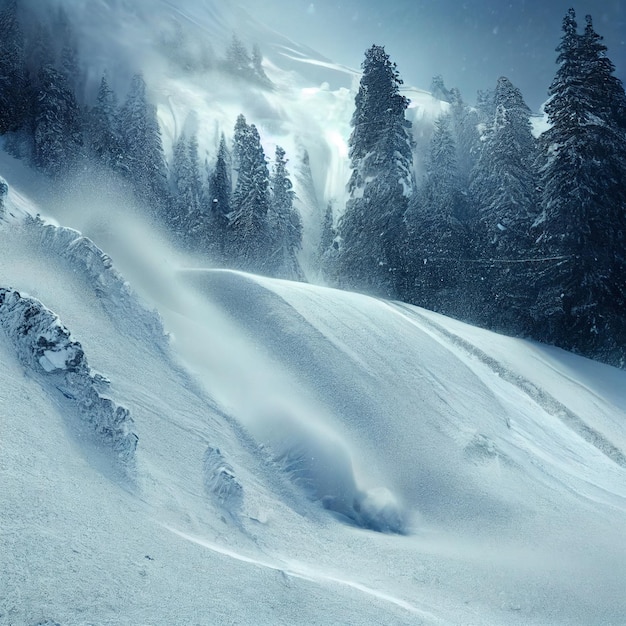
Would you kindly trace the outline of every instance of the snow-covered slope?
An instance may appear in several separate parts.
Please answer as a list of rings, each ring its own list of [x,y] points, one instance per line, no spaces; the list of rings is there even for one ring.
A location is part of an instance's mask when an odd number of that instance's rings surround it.
[[[51,620],[64,626],[82,624],[620,624],[624,614],[626,487],[626,373],[561,351],[479,330],[419,309],[344,292],[223,271],[184,268],[143,224],[144,239],[109,232],[113,265],[119,257],[121,275],[93,244],[66,230],[39,225],[46,237],[23,225],[23,213],[47,212],[29,201],[27,187],[12,189],[6,201],[8,220],[0,223],[0,287],[18,289],[54,311],[88,356],[90,367],[107,377],[106,397],[129,410],[138,442],[131,471],[120,471],[100,442],[87,436],[78,411],[20,361],[11,334],[0,334],[0,624],[31,625]]]

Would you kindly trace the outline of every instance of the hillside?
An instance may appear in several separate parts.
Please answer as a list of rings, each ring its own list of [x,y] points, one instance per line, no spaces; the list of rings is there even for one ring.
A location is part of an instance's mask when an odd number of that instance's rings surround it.
[[[62,624],[340,623],[559,624],[619,623],[625,608],[620,586],[625,574],[622,535],[625,509],[626,389],[624,372],[553,349],[473,328],[420,309],[350,293],[230,272],[183,268],[165,246],[156,253],[169,263],[153,266],[153,276],[132,275],[130,288],[117,272],[79,233],[11,220],[1,226],[0,283],[39,299],[79,341],[92,369],[107,379],[106,395],[129,411],[139,441],[133,462],[124,461],[101,444],[68,399],[41,373],[20,362],[8,334],[0,334],[2,414],[1,554],[0,624],[37,624],[47,619]],[[35,213],[26,189],[10,189],[7,214],[19,215],[14,202]],[[84,244],[56,245],[64,237]]]

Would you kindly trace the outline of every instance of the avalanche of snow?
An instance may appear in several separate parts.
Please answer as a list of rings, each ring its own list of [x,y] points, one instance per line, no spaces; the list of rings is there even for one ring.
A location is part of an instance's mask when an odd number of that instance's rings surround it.
[[[173,144],[183,131],[197,133],[201,159],[212,165],[216,157],[221,133],[231,138],[237,116],[243,112],[248,122],[257,125],[267,158],[272,158],[277,144],[285,148],[296,195],[296,205],[303,218],[303,251],[316,250],[323,215],[329,202],[340,215],[347,199],[346,185],[350,174],[347,143],[351,130],[350,124],[359,77],[358,72],[333,63],[243,16],[236,8],[212,1],[200,3],[184,0],[175,3],[160,0],[156,9],[151,2],[136,2],[132,12],[120,24],[114,3],[103,1],[95,12],[90,3],[72,0],[72,15],[81,25],[83,51],[93,72],[87,90],[94,93],[101,77],[97,72],[107,69],[114,87],[123,95],[129,86],[122,81],[139,68],[144,72],[157,108],[166,152],[170,152]],[[217,52],[225,50],[232,32],[259,45],[265,56],[264,67],[274,86],[271,90],[230,77],[215,69],[202,73],[186,73],[171,63],[154,34],[166,32],[176,25],[190,42],[204,41],[209,34]],[[407,116],[412,122],[433,120],[449,106],[423,90],[407,87],[402,91],[411,101]],[[305,252],[300,260],[307,275],[314,275],[314,260]],[[117,33],[115,50],[104,34],[112,29]],[[303,164],[304,154],[308,155],[308,165]],[[309,68],[318,68],[321,72],[311,72]],[[132,41],[132,53],[126,49]]]

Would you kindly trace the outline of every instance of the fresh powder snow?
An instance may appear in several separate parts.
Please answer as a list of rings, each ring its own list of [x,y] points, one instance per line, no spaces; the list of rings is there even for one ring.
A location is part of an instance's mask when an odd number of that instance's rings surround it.
[[[80,182],[61,188],[2,153],[0,191],[0,288],[34,304],[51,330],[23,337],[15,324],[2,324],[0,349],[0,625],[159,624],[470,624],[474,625],[621,624],[626,614],[626,372],[554,348],[492,333],[413,306],[319,286],[212,268],[175,250],[124,194]],[[304,223],[305,250],[314,248],[327,202],[342,211],[350,171],[347,142],[358,74],[287,40],[220,2],[81,2],[70,3],[89,49],[94,85],[105,65],[119,69],[111,80],[124,85],[137,68],[126,65],[129,57],[141,64],[153,93],[167,150],[186,125],[195,126],[203,155],[215,158],[221,131],[229,133],[239,112],[258,125],[267,154],[279,143],[286,149]],[[165,32],[173,16],[190,32],[225,46],[233,30],[262,44],[274,89],[172,72],[150,33]],[[433,120],[449,106],[419,89],[407,88],[410,120]],[[78,380],[71,368],[79,348],[83,366]],[[118,33],[119,47],[107,48],[109,33]],[[312,275],[313,258],[300,260]],[[66,342],[51,342],[54,328]]]

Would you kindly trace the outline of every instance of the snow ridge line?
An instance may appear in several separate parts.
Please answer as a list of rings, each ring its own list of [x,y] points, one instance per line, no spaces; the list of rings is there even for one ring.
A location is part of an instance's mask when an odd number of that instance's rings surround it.
[[[101,302],[104,309],[118,323],[123,320],[139,321],[148,332],[152,340],[163,350],[167,347],[167,336],[160,316],[157,311],[149,309],[143,305],[129,284],[115,268],[110,257],[101,250],[93,241],[74,229],[48,224],[38,217],[29,218],[24,221],[26,232],[32,235],[43,251],[66,260],[73,270],[79,269],[83,274]],[[129,329],[133,332],[135,324]],[[121,308],[123,315],[119,316]]]
[[[99,440],[114,451],[122,462],[128,462],[133,459],[139,437],[131,430],[133,421],[127,408],[117,405],[110,399],[99,394],[98,387],[108,385],[108,380],[92,371],[80,343],[73,339],[70,332],[60,321],[57,315],[48,309],[38,300],[21,294],[13,289],[0,287],[0,325],[15,348],[19,361],[33,372],[41,382],[48,383],[74,404],[82,418],[92,425]]]
[[[165,529],[183,539],[201,546],[213,552],[250,565],[279,572],[284,576],[317,584],[333,584],[353,589],[378,600],[391,604],[433,624],[444,624],[442,620],[429,611],[418,607],[403,599],[352,580],[341,578],[295,561],[281,563],[278,559],[274,562],[264,559],[245,555],[229,548],[196,536],[188,534],[164,523],[158,523]]]
[[[603,435],[589,426],[583,419],[545,390],[540,388],[527,378],[507,368],[476,346],[421,314],[417,311],[400,302],[384,303],[388,306],[405,311],[416,317],[432,330],[444,337],[453,344],[479,360],[506,382],[515,386],[525,393],[543,409],[548,413],[562,421],[565,425],[615,463],[626,470],[626,455]]]

